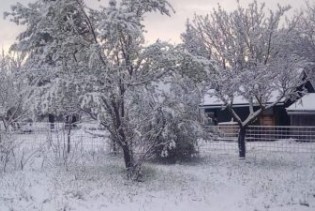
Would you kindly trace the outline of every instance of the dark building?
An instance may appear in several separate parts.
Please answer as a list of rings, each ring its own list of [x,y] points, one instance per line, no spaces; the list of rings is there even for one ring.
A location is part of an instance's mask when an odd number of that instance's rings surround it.
[[[300,99],[293,101],[289,99],[284,99],[277,104],[273,107],[263,112],[252,124],[258,125],[273,126],[278,125],[282,126],[291,125],[304,125],[315,126],[315,95],[313,85],[310,81],[303,86],[297,89],[297,91],[302,91],[302,89],[307,89],[308,94],[300,97]],[[232,116],[228,110],[224,108],[222,101],[214,97],[205,96],[204,103],[199,106],[204,111],[210,125],[216,125],[223,122],[230,122],[234,121]],[[247,100],[239,96],[234,98],[233,108],[242,120],[244,120],[248,117],[249,113],[249,104]],[[272,95],[277,96],[276,92]],[[257,105],[256,109],[260,108]],[[300,106],[304,104],[303,101],[305,106]],[[271,98],[271,103],[273,102]]]
[[[290,124],[294,126],[315,126],[315,93],[308,93],[294,103],[286,109],[287,112],[290,117]]]
[[[263,112],[253,123],[253,124],[260,125],[268,125],[272,126],[277,125],[289,125],[290,123],[290,119],[286,111],[285,104],[282,102],[271,108]],[[216,125],[219,123],[224,122],[229,122],[234,121],[232,116],[228,110],[224,109],[223,109],[222,105],[214,105],[209,104],[207,105],[201,105],[200,108],[204,110],[204,111],[207,116],[209,124]],[[245,120],[249,114],[249,105],[244,103],[240,103],[238,104],[234,104],[233,107],[235,111],[239,116],[242,120]]]

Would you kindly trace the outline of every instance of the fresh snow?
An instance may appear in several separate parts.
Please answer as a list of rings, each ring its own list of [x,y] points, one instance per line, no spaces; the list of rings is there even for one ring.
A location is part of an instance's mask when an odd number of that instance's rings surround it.
[[[204,211],[214,210],[219,211],[260,211],[264,210],[279,211],[299,211],[315,209],[315,158],[314,153],[301,153],[269,152],[265,150],[252,150],[258,143],[249,146],[249,152],[246,160],[240,160],[236,150],[215,150],[211,144],[223,142],[210,142],[200,146],[201,154],[193,162],[170,165],[147,163],[144,167],[144,182],[131,182],[126,179],[122,159],[119,155],[111,155],[107,150],[101,138],[93,139],[76,130],[74,137],[83,137],[83,140],[75,139],[83,143],[83,151],[79,151],[75,161],[69,162],[67,166],[54,166],[54,159],[48,159],[56,155],[45,152],[39,154],[22,170],[12,170],[0,174],[0,211],[36,211],[40,210],[51,211],[68,211],[72,210],[79,211],[151,211],[172,210],[189,211],[193,210]],[[44,135],[19,135],[29,142],[22,142],[31,146],[32,142],[43,144]],[[303,144],[291,141],[290,144]],[[91,139],[95,141],[93,149]],[[34,144],[28,150],[34,149]],[[232,145],[237,143],[227,143]]]
[[[315,93],[309,93],[305,95],[304,96],[289,107],[287,109],[288,112],[303,111],[315,111]]]
[[[204,96],[200,105],[200,106],[205,107],[212,107],[212,108],[216,107],[220,108],[224,106],[224,104],[220,98],[216,97],[213,90],[209,90]],[[244,97],[237,94],[235,94],[233,101],[233,107],[248,107],[249,105],[249,100],[244,98]],[[264,103],[269,104],[274,102],[277,101],[277,100],[279,96],[280,95],[278,91],[273,91],[270,96],[267,102]],[[279,104],[283,103],[283,101],[282,99],[279,103]]]

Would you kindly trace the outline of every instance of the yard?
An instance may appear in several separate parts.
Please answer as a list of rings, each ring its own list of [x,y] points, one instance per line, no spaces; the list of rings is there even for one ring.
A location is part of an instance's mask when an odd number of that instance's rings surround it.
[[[148,0],[108,0],[104,1],[78,0],[1,0],[0,11],[6,22],[0,21],[0,43],[3,47],[0,56],[0,211],[286,211],[315,211],[315,1],[274,0],[270,1],[240,0],[202,1]],[[163,162],[166,156],[173,158],[174,164]],[[180,155],[186,162],[175,161]],[[159,161],[147,159],[160,156]]]
[[[225,210],[238,211],[281,210],[286,211],[295,210],[299,211],[308,210],[315,210],[315,153],[274,152],[266,150],[250,150],[246,160],[240,160],[234,150],[213,150],[205,144],[201,149],[201,153],[195,160],[189,163],[181,163],[170,165],[151,163],[146,164],[144,168],[145,181],[135,183],[128,181],[125,177],[122,159],[119,155],[113,155],[105,151],[103,147],[98,147],[96,151],[85,146],[78,156],[72,156],[72,160],[65,165],[61,165],[54,150],[50,153],[43,151],[39,152],[25,165],[24,170],[9,170],[5,173],[0,173],[0,211],[30,211],[34,210],[53,211],[101,211],[105,210],[114,211],[146,211],[177,210],[216,211]],[[29,141],[33,140],[38,141],[34,135],[19,135]],[[35,147],[28,147],[29,151]]]

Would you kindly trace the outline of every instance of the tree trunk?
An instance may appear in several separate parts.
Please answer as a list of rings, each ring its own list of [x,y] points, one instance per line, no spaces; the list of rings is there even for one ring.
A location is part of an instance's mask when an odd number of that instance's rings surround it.
[[[72,124],[68,124],[68,128],[67,139],[67,153],[69,154],[71,150],[71,136]]]
[[[119,151],[117,144],[115,141],[111,141],[111,149],[114,154],[117,155]]]
[[[141,179],[141,164],[137,163],[136,164],[133,157],[133,153],[132,150],[128,147],[130,146],[125,146],[123,147],[122,147],[124,155],[124,160],[127,171],[127,175],[128,179],[130,179],[134,181],[140,181]]]
[[[128,146],[124,146],[123,148],[122,146],[124,157],[125,166],[127,169],[128,170],[134,166],[134,162],[133,157],[131,151]]]
[[[240,125],[239,128],[240,126],[238,137],[238,141],[239,153],[239,157],[244,158],[246,157],[246,143],[245,139],[246,133],[246,129],[247,129],[245,125],[245,127]]]
[[[8,126],[5,120],[3,120],[4,130],[7,131],[8,130]]]

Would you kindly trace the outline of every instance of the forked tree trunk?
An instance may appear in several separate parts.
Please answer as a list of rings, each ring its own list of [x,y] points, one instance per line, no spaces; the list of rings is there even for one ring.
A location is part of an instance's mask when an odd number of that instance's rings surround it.
[[[246,131],[247,127],[245,125],[245,127],[241,125],[239,125],[240,129],[239,130],[238,139],[239,155],[240,158],[245,158],[246,156],[246,140],[245,142]]]

